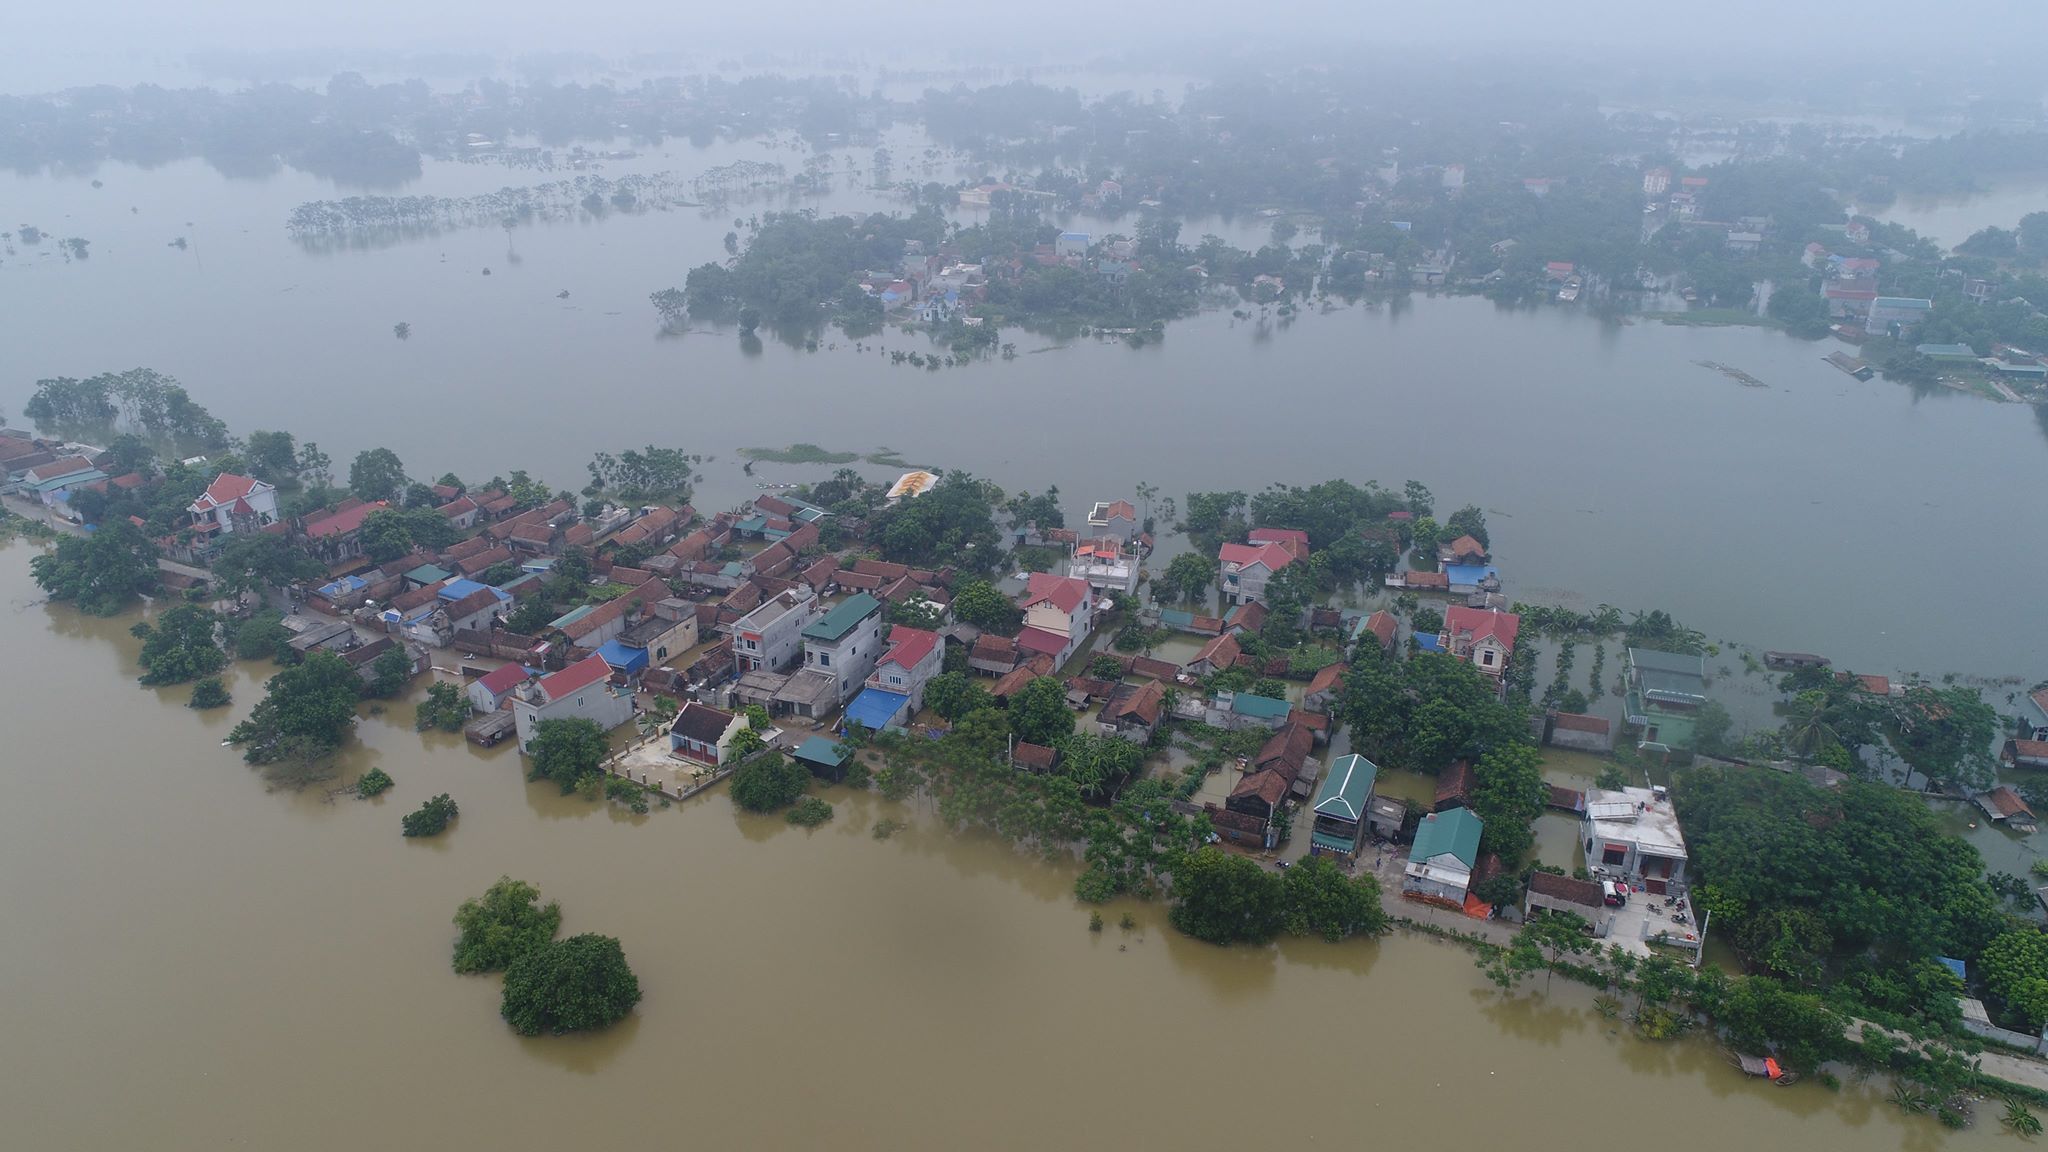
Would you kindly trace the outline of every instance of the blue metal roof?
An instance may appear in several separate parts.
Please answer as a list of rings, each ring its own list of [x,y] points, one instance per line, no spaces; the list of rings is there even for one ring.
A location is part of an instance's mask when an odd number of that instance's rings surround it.
[[[1965,962],[1959,959],[1938,955],[1937,960],[1945,967],[1949,969],[1960,980],[1967,981]]]
[[[596,654],[602,658],[613,668],[631,673],[635,673],[645,668],[648,663],[648,654],[645,648],[629,647],[616,638],[608,641],[597,649]]]
[[[1431,652],[1443,652],[1439,636],[1435,634],[1418,633],[1412,634],[1419,650]]]
[[[1470,584],[1476,585],[1489,576],[1497,576],[1497,569],[1491,565],[1471,565],[1445,564],[1441,570],[1447,577],[1450,583],[1455,585]]]
[[[450,581],[438,591],[437,596],[441,599],[453,602],[483,590],[488,586],[473,580],[464,578]]]
[[[858,723],[871,730],[879,730],[891,726],[905,708],[909,699],[907,694],[889,692],[876,688],[870,687],[865,689],[846,706],[844,717],[847,724]]]

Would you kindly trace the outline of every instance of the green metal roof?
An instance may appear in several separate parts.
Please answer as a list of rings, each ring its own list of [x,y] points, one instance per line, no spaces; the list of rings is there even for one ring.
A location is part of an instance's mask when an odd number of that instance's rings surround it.
[[[1311,831],[1311,842],[1313,846],[1332,851],[1349,853],[1355,850],[1358,845],[1352,838],[1337,836],[1318,831]]]
[[[1656,697],[1705,700],[1704,658],[1700,656],[1669,653],[1651,649],[1629,647],[1628,660],[1637,682],[1646,694]]]
[[[550,622],[549,627],[555,629],[562,629],[596,610],[594,605],[582,605]]]
[[[424,585],[437,583],[451,578],[453,574],[444,569],[432,564],[425,564],[405,573],[405,579],[411,580]]]
[[[813,736],[793,751],[793,755],[799,760],[833,767],[837,767],[848,758],[836,742],[821,736]]]
[[[1292,710],[1292,704],[1284,700],[1278,700],[1246,692],[1238,692],[1233,697],[1232,711],[1236,714],[1258,718],[1285,718]]]
[[[1314,807],[1315,813],[1354,822],[1362,821],[1365,817],[1378,771],[1377,765],[1360,755],[1353,754],[1337,759],[1321,783]]]
[[[834,607],[820,619],[804,629],[801,635],[804,639],[833,644],[842,639],[864,619],[880,611],[881,602],[863,590]]]
[[[1414,862],[1423,862],[1443,854],[1452,855],[1469,868],[1475,867],[1483,822],[1468,809],[1459,807],[1425,817],[1418,826],[1409,859]]]

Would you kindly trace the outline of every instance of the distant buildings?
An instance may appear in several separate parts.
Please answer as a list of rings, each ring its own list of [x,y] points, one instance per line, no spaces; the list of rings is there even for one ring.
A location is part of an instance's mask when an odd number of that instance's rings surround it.
[[[1879,296],[1871,301],[1865,331],[1872,335],[1903,335],[1918,327],[1933,312],[1933,303],[1929,299]]]
[[[635,710],[631,692],[610,685],[611,668],[600,656],[592,655],[566,668],[521,687],[512,702],[518,746],[522,753],[527,752],[541,720],[579,718],[594,721],[600,729],[608,731],[630,720]]]
[[[1644,172],[1642,186],[1643,193],[1647,196],[1654,197],[1662,196],[1668,193],[1672,180],[1672,173],[1670,169],[1662,166],[1648,169]]]

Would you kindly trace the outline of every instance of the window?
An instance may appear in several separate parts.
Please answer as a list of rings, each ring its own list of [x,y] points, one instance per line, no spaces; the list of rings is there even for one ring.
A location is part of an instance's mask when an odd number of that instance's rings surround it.
[[[1491,649],[1482,651],[1481,656],[1481,665],[1487,667],[1492,667],[1494,663],[1495,654]]]
[[[821,652],[816,654],[819,666],[824,667],[829,667],[830,663],[830,654]]]
[[[1606,865],[1621,865],[1625,863],[1627,855],[1627,849],[1625,845],[1603,844],[1601,853],[1602,863]]]

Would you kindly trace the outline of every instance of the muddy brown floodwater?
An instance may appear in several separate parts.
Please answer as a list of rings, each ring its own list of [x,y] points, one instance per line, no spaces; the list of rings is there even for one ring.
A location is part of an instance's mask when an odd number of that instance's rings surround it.
[[[1140,927],[1089,934],[1067,871],[940,830],[917,809],[832,790],[839,817],[814,833],[737,814],[723,792],[639,818],[524,783],[516,753],[411,733],[409,704],[363,722],[343,776],[381,765],[398,786],[371,803],[271,790],[218,740],[258,696],[267,665],[233,671],[234,707],[206,717],[183,708],[184,691],[137,688],[128,618],[96,621],[40,602],[25,570],[32,546],[0,548],[0,655],[6,667],[0,839],[0,1105],[10,1149],[847,1147],[912,1148],[1357,1146],[1367,1141],[1449,1148],[1582,1148],[1589,1139],[1669,1150],[1969,1148],[2000,1137],[1994,1109],[1960,1136],[1889,1107],[1875,1085],[1769,1087],[1740,1077],[1708,1042],[1641,1043],[1592,1012],[1589,991],[1564,983],[1503,999],[1462,951],[1424,938],[1221,950],[1174,935],[1159,906],[1131,905]],[[448,967],[454,906],[505,872],[533,882],[565,908],[564,930],[618,935],[647,992],[633,1018],[594,1038],[520,1040],[497,1019],[497,978],[454,976]],[[452,831],[429,843],[400,839],[398,815],[443,790],[462,805]],[[910,821],[892,840],[869,834],[883,816]]]

